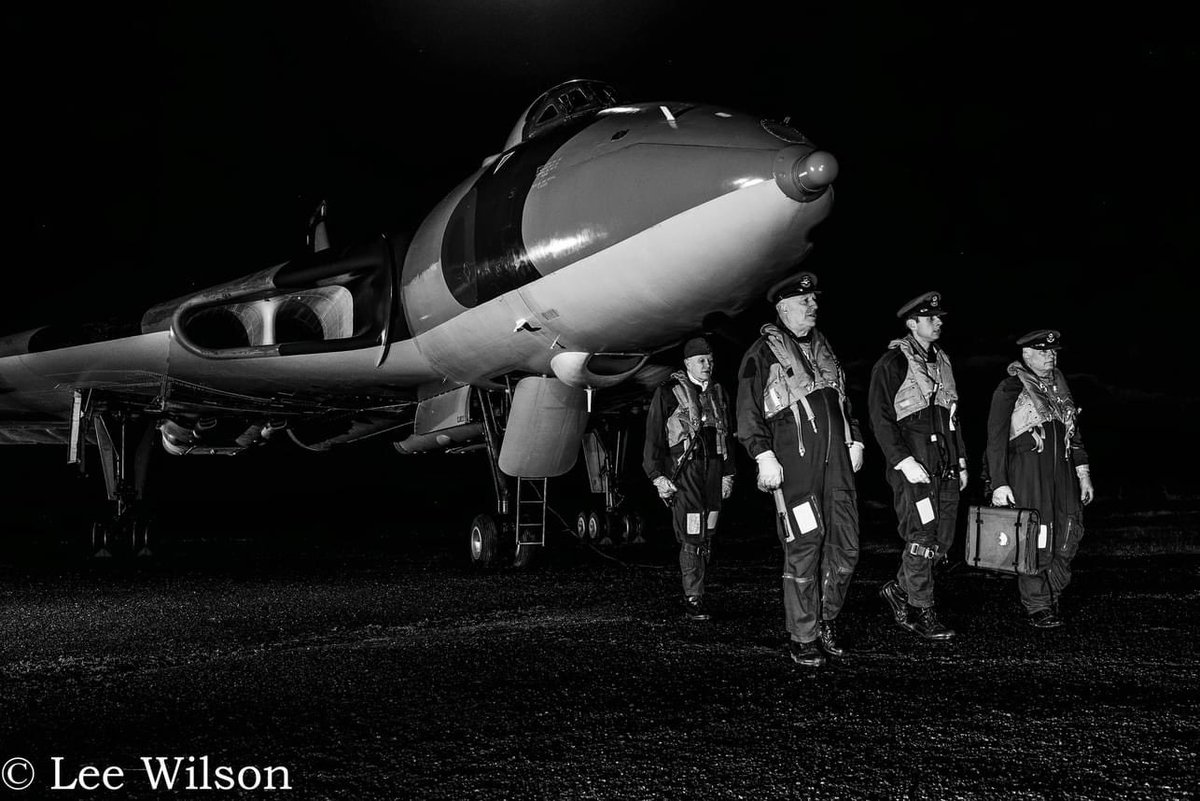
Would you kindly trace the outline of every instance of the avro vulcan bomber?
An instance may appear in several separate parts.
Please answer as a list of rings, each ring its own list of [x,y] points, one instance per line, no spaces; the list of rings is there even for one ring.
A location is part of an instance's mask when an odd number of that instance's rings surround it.
[[[583,451],[594,490],[605,492],[608,514],[581,516],[579,536],[636,534],[636,515],[622,513],[613,478],[623,455],[623,431],[605,432],[594,424],[604,409],[648,394],[671,370],[654,358],[717,320],[734,317],[800,262],[810,248],[810,231],[829,214],[837,161],[787,124],[701,103],[670,101],[623,103],[604,82],[574,79],[544,92],[521,115],[502,148],[439,202],[411,234],[391,233],[352,247],[330,247],[321,214],[314,215],[307,252],[285,263],[148,308],[127,330],[100,334],[96,328],[44,327],[0,338],[0,442],[58,445],[76,462],[95,445],[116,515],[94,529],[96,548],[145,548],[146,525],[138,510],[150,452],[158,445],[175,456],[236,454],[282,436],[307,449],[325,450],[369,437],[389,436],[404,455],[449,449],[486,451],[495,479],[495,510],[479,514],[470,529],[472,560],[492,564],[504,554],[523,564],[543,543],[546,480],[569,471]],[[517,516],[518,500],[541,499],[542,519]]]

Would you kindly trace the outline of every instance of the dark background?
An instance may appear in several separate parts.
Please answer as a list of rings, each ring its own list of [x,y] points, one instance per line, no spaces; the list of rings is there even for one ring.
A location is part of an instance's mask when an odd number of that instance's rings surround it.
[[[137,317],[148,304],[273,265],[301,248],[308,215],[320,199],[328,198],[334,242],[360,241],[381,230],[411,230],[446,192],[498,150],[523,107],[549,86],[574,76],[613,82],[625,99],[710,101],[774,118],[786,117],[841,163],[835,208],[807,265],[821,276],[822,326],[849,370],[852,399],[864,416],[868,370],[888,341],[902,331],[893,312],[926,289],[940,289],[951,312],[942,344],[952,353],[965,399],[962,413],[976,462],[987,403],[1006,363],[1017,356],[1014,339],[1034,327],[1063,331],[1062,363],[1085,415],[1082,418],[1098,492],[1109,499],[1156,505],[1194,490],[1198,412],[1192,326],[1200,201],[1197,199],[1197,130],[1191,121],[1199,72],[1195,32],[1183,16],[1139,2],[1120,13],[1055,10],[1049,4],[935,11],[904,4],[739,3],[717,12],[697,2],[463,1],[294,4],[284,2],[6,8],[4,52],[7,161],[3,218],[6,245],[4,331],[50,323]],[[392,486],[397,516],[429,486],[487,507],[476,479],[449,479],[427,462],[417,470],[376,445],[361,448],[361,456],[249,455],[233,462],[169,463],[155,480],[175,505],[203,511],[227,502],[260,509],[313,497],[315,486],[335,496],[366,487],[368,504]],[[718,377],[731,386],[735,366],[767,308],[752,308],[718,349]],[[863,491],[883,498],[879,452],[870,444]],[[479,475],[457,461],[449,475]]]

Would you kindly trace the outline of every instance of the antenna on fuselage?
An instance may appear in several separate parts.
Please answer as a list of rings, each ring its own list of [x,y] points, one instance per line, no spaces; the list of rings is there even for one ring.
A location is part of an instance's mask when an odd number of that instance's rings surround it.
[[[310,217],[308,225],[308,231],[305,244],[315,253],[328,249],[330,245],[327,229],[327,200],[322,199]]]

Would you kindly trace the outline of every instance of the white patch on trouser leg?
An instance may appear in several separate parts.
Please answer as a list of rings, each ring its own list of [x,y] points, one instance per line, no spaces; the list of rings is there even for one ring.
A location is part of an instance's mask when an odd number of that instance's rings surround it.
[[[711,531],[715,530],[717,525],[719,515],[719,511],[710,511],[708,515],[707,524],[707,529]]]
[[[1042,524],[1039,530],[1037,544],[1037,549],[1043,549],[1046,547],[1048,538],[1048,525]]]
[[[793,514],[799,527],[801,534],[806,534],[817,529],[818,525],[815,514],[811,502],[807,501],[798,505],[793,508]]]
[[[697,535],[701,534],[701,513],[697,512],[695,513],[687,513],[687,533],[690,535]]]
[[[926,497],[921,499],[916,502],[916,508],[918,512],[921,525],[929,523],[935,519],[935,513],[930,498]]]

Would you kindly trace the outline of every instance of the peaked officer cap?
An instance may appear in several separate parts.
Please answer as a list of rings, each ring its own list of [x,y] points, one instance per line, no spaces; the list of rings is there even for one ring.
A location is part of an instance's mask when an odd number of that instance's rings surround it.
[[[920,316],[940,316],[948,313],[942,304],[942,297],[938,291],[929,291],[911,300],[898,310],[896,316],[901,319]]]
[[[685,343],[683,351],[683,358],[688,358],[699,355],[712,355],[712,350],[707,340],[703,337],[693,337]]]
[[[1061,348],[1061,334],[1057,330],[1049,329],[1039,329],[1031,332],[1019,338],[1016,344],[1022,347],[1027,347],[1039,350],[1056,350]]]
[[[767,298],[770,303],[774,304],[785,298],[810,294],[819,294],[817,288],[817,276],[813,273],[806,270],[797,274],[786,277],[772,286],[767,293]]]

